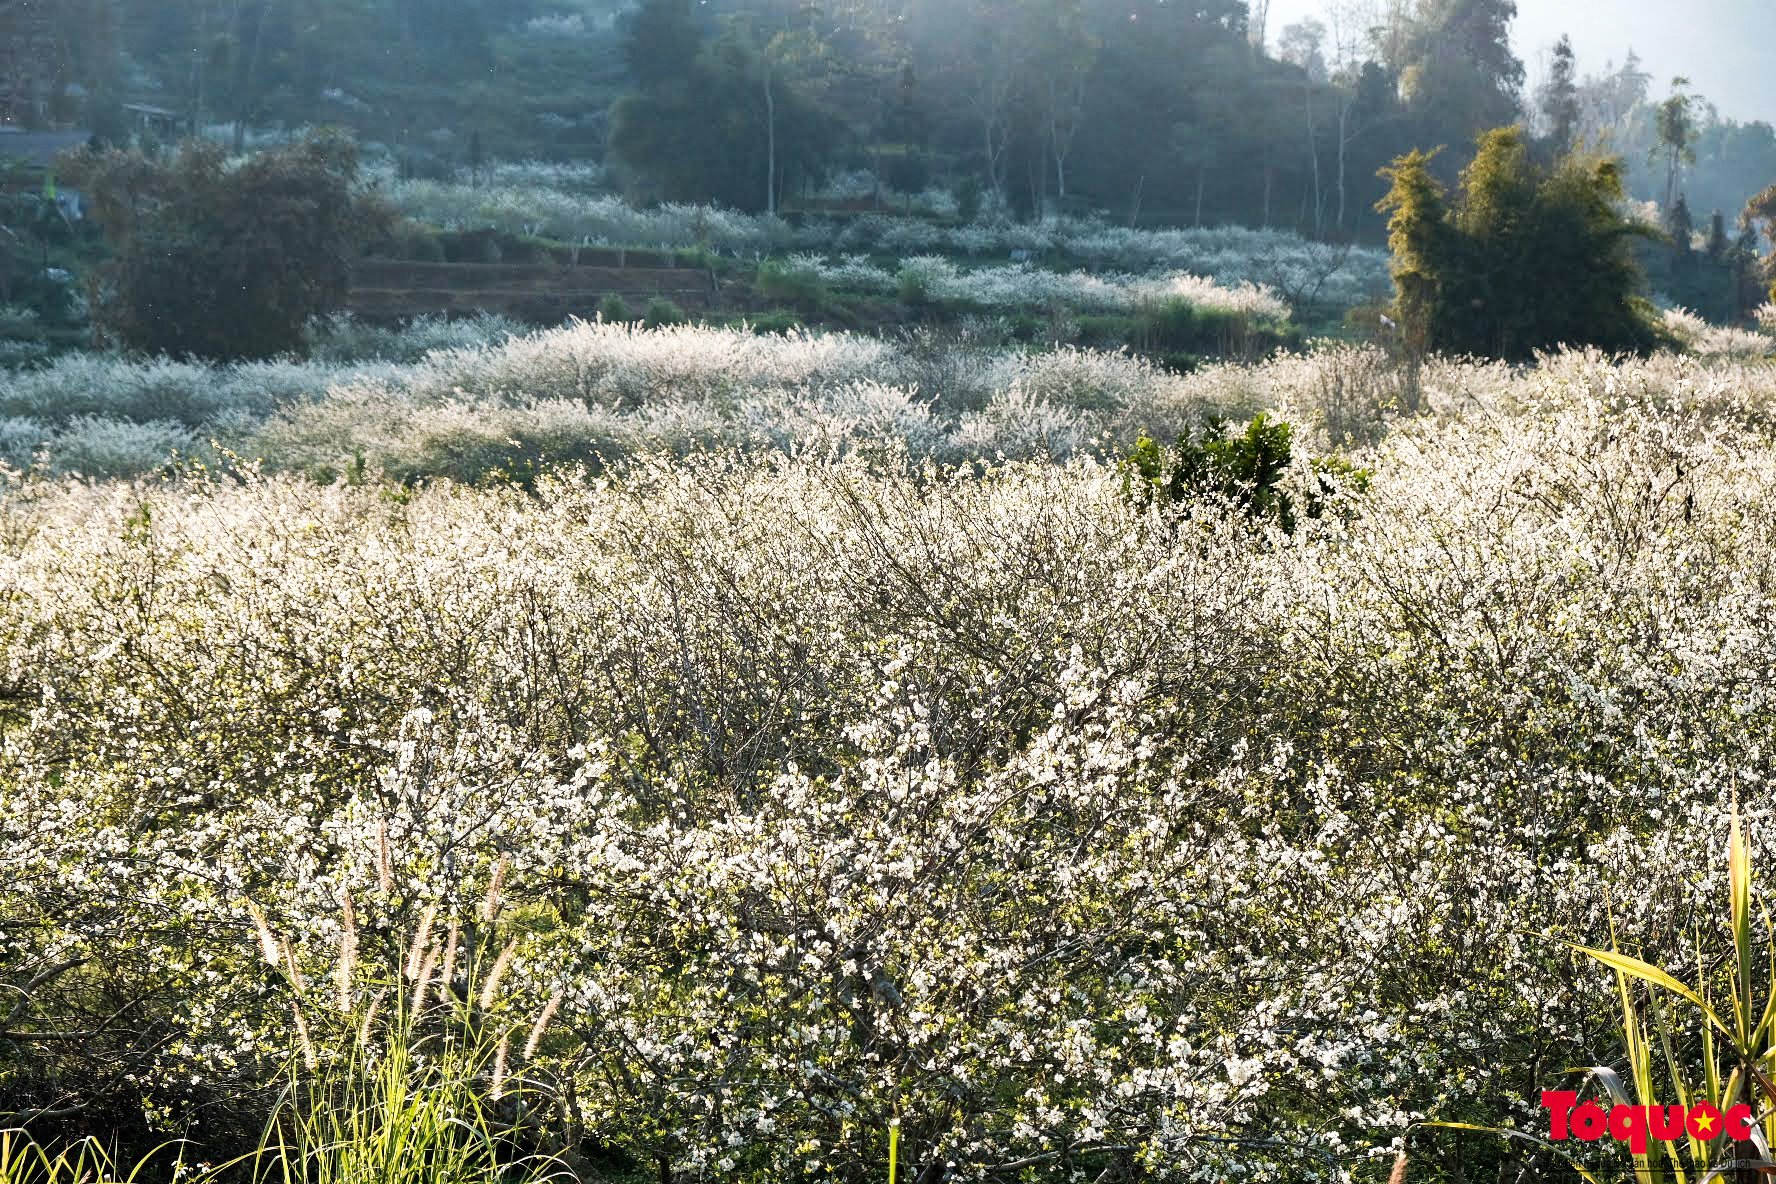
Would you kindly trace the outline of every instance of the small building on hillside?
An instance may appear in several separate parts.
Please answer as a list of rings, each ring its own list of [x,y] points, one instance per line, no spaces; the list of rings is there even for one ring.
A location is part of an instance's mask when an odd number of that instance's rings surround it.
[[[92,133],[85,131],[26,131],[0,126],[0,189],[9,192],[44,192],[52,196],[64,215],[72,222],[84,218],[84,202],[79,190],[58,187],[54,173],[55,161],[62,152],[81,147],[91,141]]]
[[[166,108],[143,103],[125,103],[121,108],[133,132],[150,134],[164,141],[176,140],[186,134],[188,120],[183,114]]]

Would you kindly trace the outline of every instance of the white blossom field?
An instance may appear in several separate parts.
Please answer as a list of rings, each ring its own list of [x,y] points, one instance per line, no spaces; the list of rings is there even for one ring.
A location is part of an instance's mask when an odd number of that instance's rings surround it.
[[[973,355],[827,338],[581,327],[336,370],[255,412],[249,454],[103,479],[45,466],[10,472],[0,513],[0,1081],[50,1112],[143,1112],[158,1131],[253,1144],[280,1076],[436,1023],[438,1041],[487,1040],[469,1076],[520,1139],[574,1162],[620,1163],[650,1179],[882,1180],[892,1128],[901,1179],[1385,1180],[1399,1150],[1458,1145],[1409,1126],[1423,1118],[1532,1126],[1563,1071],[1613,1056],[1615,982],[1560,940],[1628,948],[1680,970],[1719,886],[1726,805],[1735,795],[1761,845],[1769,830],[1776,721],[1776,371],[1754,359],[1556,357],[1531,370],[1437,362],[1409,385],[1380,356],[1351,350],[1175,377],[1113,355]],[[1316,493],[1310,455],[1340,453],[1370,479],[1333,488],[1289,529],[1234,502],[1137,498],[1115,460],[1130,438],[1264,409],[1297,425],[1285,489]],[[601,424],[595,458],[535,454],[523,480],[454,480],[436,434],[509,431],[499,414]],[[168,368],[156,389],[224,411],[270,383]],[[90,396],[120,406],[149,379],[117,369]],[[671,416],[729,426],[674,443]]]

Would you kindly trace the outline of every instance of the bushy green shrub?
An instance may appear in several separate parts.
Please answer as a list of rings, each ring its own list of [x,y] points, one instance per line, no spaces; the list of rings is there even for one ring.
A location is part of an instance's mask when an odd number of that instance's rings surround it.
[[[371,253],[383,257],[404,261],[431,263],[446,262],[446,252],[443,238],[434,228],[410,219],[401,219],[392,226],[386,236],[371,245]]]
[[[1293,427],[1261,412],[1240,433],[1228,432],[1226,422],[1213,418],[1195,433],[1184,433],[1168,448],[1144,433],[1118,465],[1126,495],[1146,504],[1157,498],[1175,504],[1212,498],[1241,508],[1253,518],[1274,520],[1286,531],[1293,531],[1297,521],[1296,499],[1283,485],[1293,457]],[[1313,458],[1309,463],[1313,479],[1303,498],[1306,517],[1320,518],[1337,496],[1367,493],[1372,474],[1342,457]]]
[[[1142,349],[1155,352],[1194,349],[1200,344],[1200,323],[1206,312],[1180,297],[1144,304],[1137,312],[1134,331],[1136,344]]]
[[[956,186],[955,195],[958,219],[964,223],[973,222],[978,216],[982,208],[984,197],[984,188],[978,177],[969,174]]]
[[[758,268],[755,285],[760,295],[769,300],[789,305],[805,313],[818,313],[829,305],[831,297],[825,282],[813,271],[774,259],[763,262]]]
[[[1646,353],[1662,341],[1651,306],[1637,294],[1642,277],[1630,250],[1631,241],[1655,232],[1629,220],[1619,209],[1624,193],[1619,160],[1571,155],[1550,168],[1534,161],[1522,129],[1500,128],[1481,135],[1477,157],[1462,173],[1460,189],[1452,203],[1430,171],[1432,153],[1411,152],[1383,171],[1393,187],[1377,207],[1391,214],[1389,226],[1396,294],[1394,314],[1408,348],[1520,361],[1556,347],[1595,346],[1610,352]]]
[[[627,304],[620,295],[613,293],[606,295],[601,301],[598,308],[598,318],[605,323],[624,324],[631,321],[632,315]]]
[[[1128,343],[1136,334],[1139,324],[1135,317],[1117,314],[1099,314],[1081,313],[1074,318],[1080,342],[1088,345],[1114,348]]]
[[[1252,361],[1287,342],[1287,323],[1256,315],[1241,308],[1215,306],[1181,296],[1173,296],[1162,299],[1145,301],[1138,306],[1128,332],[1127,344],[1132,348],[1164,360],[1175,368],[1190,370],[1205,356],[1220,356]]]
[[[1185,433],[1169,448],[1143,434],[1119,465],[1126,493],[1146,502],[1158,498],[1174,504],[1214,496],[1240,506],[1255,517],[1278,516],[1286,526],[1292,525],[1293,515],[1289,497],[1278,485],[1292,458],[1292,428],[1288,423],[1272,419],[1260,412],[1239,435],[1229,435],[1223,422],[1213,418],[1196,433]]]
[[[775,310],[752,317],[747,323],[755,334],[779,334],[786,333],[802,328],[802,322],[796,314],[787,310]]]
[[[70,175],[92,194],[94,213],[116,253],[101,273],[95,319],[105,334],[132,351],[178,357],[238,360],[300,352],[308,320],[340,309],[347,295],[350,264],[362,243],[378,236],[383,208],[355,197],[356,147],[343,136],[319,133],[234,165],[218,145],[193,140],[169,161],[152,160],[138,151],[85,151],[69,168]]]
[[[43,319],[38,310],[32,307],[17,305],[0,305],[0,339],[33,339],[40,333]]]
[[[644,327],[653,328],[683,324],[689,320],[686,314],[676,303],[665,297],[655,297],[647,304],[642,323]]]
[[[515,260],[515,246],[519,235],[492,228],[479,227],[473,229],[446,233],[439,239],[446,261],[454,263],[481,264],[497,264]]]
[[[897,297],[900,303],[911,309],[922,309],[928,307],[933,301],[930,278],[927,272],[920,269],[903,267],[897,275]]]

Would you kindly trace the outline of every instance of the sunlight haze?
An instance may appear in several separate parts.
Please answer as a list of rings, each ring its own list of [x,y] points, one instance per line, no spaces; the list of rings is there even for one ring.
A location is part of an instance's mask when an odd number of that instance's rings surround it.
[[[1769,80],[1770,50],[1776,31],[1776,5],[1752,0],[1701,0],[1678,7],[1658,0],[1520,0],[1512,36],[1532,88],[1545,74],[1549,50],[1564,32],[1573,39],[1581,75],[1602,73],[1611,62],[1619,66],[1632,48],[1653,78],[1654,94],[1664,94],[1674,76],[1683,76],[1726,117],[1741,120],[1776,121],[1776,89]],[[1268,20],[1267,42],[1274,48],[1282,28],[1311,16],[1329,24],[1326,14],[1330,6],[1320,0],[1274,0]]]

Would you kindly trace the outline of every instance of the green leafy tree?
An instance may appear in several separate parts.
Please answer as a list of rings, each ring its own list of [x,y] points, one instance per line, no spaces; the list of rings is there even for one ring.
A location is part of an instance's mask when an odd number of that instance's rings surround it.
[[[902,65],[895,94],[882,121],[879,138],[891,148],[883,174],[890,187],[908,195],[923,190],[930,182],[929,146],[931,119],[922,95],[916,70],[911,61]]]
[[[339,309],[347,294],[351,260],[381,218],[379,208],[361,201],[354,191],[357,162],[354,145],[344,137],[319,132],[279,150],[258,154],[233,167],[220,147],[192,141],[167,163],[124,151],[85,152],[72,161],[71,175],[95,196],[94,210],[115,254],[100,274],[95,319],[102,331],[127,348],[145,353],[227,360],[269,357],[302,349],[307,321]]]
[[[770,211],[783,188],[822,176],[845,139],[845,124],[785,79],[783,60],[766,57],[741,30],[733,30],[707,47],[681,75],[623,97],[613,109],[609,149],[632,176],[637,195],[675,201],[710,201],[751,212]]]
[[[1419,0],[1396,39],[1397,67],[1407,104],[1433,139],[1467,141],[1486,128],[1512,123],[1519,115],[1524,68],[1510,45],[1510,25],[1518,13],[1515,0]]]
[[[623,28],[623,59],[630,75],[642,90],[653,90],[681,81],[692,68],[701,50],[704,35],[694,15],[690,0],[644,0],[639,6],[627,15]]]
[[[1618,211],[1623,194],[1619,162],[1612,158],[1572,155],[1549,167],[1535,163],[1521,128],[1502,128],[1486,133],[1452,203],[1430,172],[1428,154],[1413,151],[1384,172],[1393,185],[1380,207],[1389,214],[1398,321],[1409,347],[1525,361],[1537,351],[1561,346],[1595,346],[1615,352],[1644,352],[1659,341],[1648,306],[1637,294],[1642,280],[1629,246],[1647,232]]]
[[[1674,79],[1672,94],[1655,109],[1654,123],[1656,139],[1650,155],[1664,161],[1666,169],[1664,207],[1671,210],[1683,167],[1696,161],[1695,145],[1698,131],[1694,110],[1694,99],[1687,91],[1688,81],[1681,77]]]

